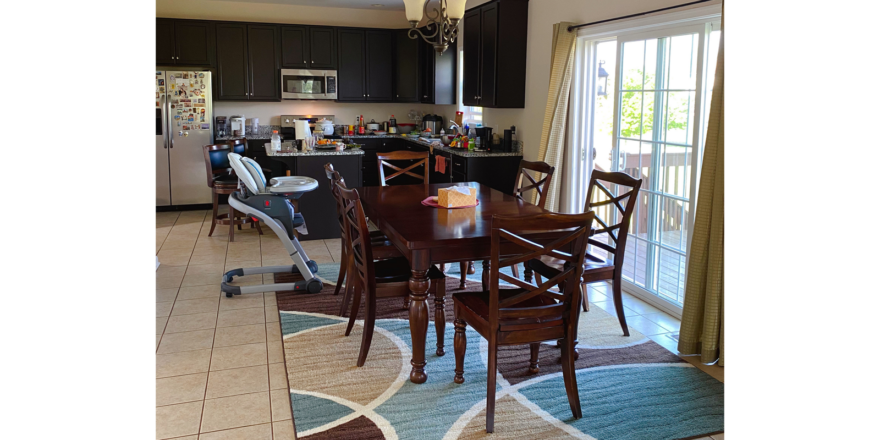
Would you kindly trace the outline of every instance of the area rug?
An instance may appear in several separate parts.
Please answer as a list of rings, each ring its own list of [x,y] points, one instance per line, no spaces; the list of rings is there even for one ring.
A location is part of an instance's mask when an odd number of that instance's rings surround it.
[[[433,302],[429,299],[430,322],[427,337],[427,383],[417,385],[409,382],[411,343],[407,314],[401,298],[379,300],[376,328],[364,368],[355,366],[361,340],[362,321],[358,321],[349,337],[343,336],[348,319],[336,316],[343,295],[332,296],[334,287],[328,283],[320,294],[277,293],[295,429],[299,439],[434,439],[441,440],[489,438],[485,430],[487,342],[469,328],[463,385],[453,384],[454,366],[451,294],[457,291],[458,277],[450,273],[447,283],[445,357],[435,355],[436,335],[433,323]],[[617,319],[597,306],[581,316],[576,377],[584,418],[573,419],[562,380],[559,350],[551,345],[542,345],[539,374],[528,374],[529,347],[502,347],[499,351],[494,439],[689,439],[724,431],[724,385],[630,327],[631,337],[623,337]],[[479,283],[468,281],[467,290],[479,290]],[[289,277],[276,277],[276,282],[289,282]]]

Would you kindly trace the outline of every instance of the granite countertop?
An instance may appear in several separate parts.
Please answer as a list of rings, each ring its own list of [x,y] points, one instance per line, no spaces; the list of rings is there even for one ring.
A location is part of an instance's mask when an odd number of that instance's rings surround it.
[[[346,149],[342,151],[328,150],[297,151],[285,152],[276,152],[274,155],[266,157],[275,157],[284,156],[288,157],[301,156],[329,156],[352,155],[361,155],[365,154],[363,150],[359,148],[355,149]]]
[[[447,146],[435,146],[433,149],[464,157],[492,157],[515,156],[522,156],[522,153],[517,151],[511,152],[498,152],[478,151],[468,150],[457,148],[451,148]],[[431,142],[424,140],[423,138],[415,139],[400,135],[392,135],[387,134],[383,135],[360,135],[344,136],[351,139],[366,138],[391,138],[404,139],[410,142],[426,147],[430,147]]]

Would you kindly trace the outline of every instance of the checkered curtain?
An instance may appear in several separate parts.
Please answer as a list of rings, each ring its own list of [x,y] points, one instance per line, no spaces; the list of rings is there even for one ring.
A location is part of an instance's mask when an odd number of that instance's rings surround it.
[[[723,106],[724,36],[722,31],[719,49],[701,173],[692,239],[690,245],[686,290],[678,349],[683,354],[700,354],[702,363],[711,363],[717,360],[719,366],[724,366],[724,334],[723,330],[724,294],[724,134]]]
[[[575,52],[576,32],[570,32],[566,29],[575,23],[563,22],[553,25],[554,38],[551,53],[551,70],[549,90],[537,159],[555,167],[557,176],[562,175],[565,144],[566,121],[568,109]],[[563,182],[561,177],[552,178],[546,195],[547,199],[546,209],[556,212],[560,212],[561,189]],[[536,203],[537,191],[531,191],[532,203]]]

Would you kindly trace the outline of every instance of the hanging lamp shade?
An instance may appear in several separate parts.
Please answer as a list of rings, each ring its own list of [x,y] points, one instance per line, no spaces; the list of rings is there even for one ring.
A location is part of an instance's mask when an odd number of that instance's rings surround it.
[[[406,12],[407,20],[411,22],[420,22],[423,16],[423,11],[424,5],[426,0],[403,0],[404,2]]]
[[[450,19],[454,20],[458,20],[462,19],[465,11],[466,0],[447,0],[447,13]]]

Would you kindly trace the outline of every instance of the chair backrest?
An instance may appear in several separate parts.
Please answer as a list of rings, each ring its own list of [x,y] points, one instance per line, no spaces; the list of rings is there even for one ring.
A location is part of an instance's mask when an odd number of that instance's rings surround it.
[[[266,180],[261,167],[253,160],[249,158],[243,157],[235,153],[229,153],[228,156],[230,165],[236,173],[239,178],[245,185],[249,191],[255,194],[266,193]]]
[[[339,193],[339,188],[338,183],[341,183],[341,187],[346,188],[344,180],[338,172],[334,170],[333,166],[330,162],[324,165],[325,173],[330,181],[330,185],[331,193],[335,199],[337,212],[337,218],[341,229],[342,239],[345,240],[344,202]]]
[[[407,151],[403,150],[386,153],[381,153],[377,154],[380,177],[380,182],[382,186],[387,186],[387,181],[399,176],[406,175],[420,179],[426,186],[429,182],[429,152],[421,152]],[[386,161],[388,160],[415,160],[416,162],[405,168],[401,168]],[[419,175],[411,171],[420,165],[424,167],[423,175]],[[388,167],[397,171],[386,178],[385,174],[385,167]]]
[[[230,164],[227,156],[230,151],[231,153],[231,146],[227,144],[212,144],[210,145],[204,145],[203,150],[207,175],[207,182],[209,187],[213,188],[214,184],[214,175],[224,173],[230,171]]]
[[[535,189],[538,195],[537,206],[544,208],[546,204],[546,197],[548,188],[556,168],[544,162],[538,161],[534,162],[521,160],[519,166],[513,195],[519,199],[523,198],[522,194],[531,189]],[[536,180],[539,172],[544,175],[542,179]],[[523,186],[526,178],[531,183],[527,186]],[[535,172],[535,175],[530,174],[529,171]]]
[[[242,156],[245,156],[247,151],[247,139],[238,138],[240,139],[231,139],[226,141],[232,148],[232,152],[233,152]]]
[[[567,214],[545,213],[528,216],[493,216],[491,227],[491,259],[489,279],[490,289],[489,314],[490,331],[498,330],[499,322],[527,318],[533,318],[546,323],[548,327],[554,325],[551,318],[559,316],[575,319],[580,301],[580,283],[589,233],[594,216],[593,211],[582,214]],[[564,261],[563,270],[557,275],[540,284],[533,284],[502,273],[499,269],[539,258],[545,255]],[[562,235],[544,246],[522,237],[522,233],[546,233],[563,230]],[[525,291],[503,300],[499,300],[499,279],[521,288]],[[513,306],[540,295],[555,300],[555,304],[538,306],[520,307]],[[523,253],[500,259],[502,247],[508,255],[512,249],[522,249]],[[554,286],[561,286],[559,292],[549,291]]]
[[[613,261],[616,266],[622,267],[630,222],[635,209],[642,180],[636,179],[622,172],[608,172],[592,170],[586,198],[585,212],[590,211],[596,212],[595,222],[601,227],[596,229],[588,241],[590,245],[595,246],[607,252],[613,257]],[[604,185],[603,181],[612,184],[610,189]]]
[[[365,214],[357,190],[344,188],[344,184],[337,183],[340,196],[344,203],[345,234],[343,235],[349,254],[353,258],[355,273],[347,275],[357,277],[357,282],[365,289],[375,292],[375,277],[372,248]]]

